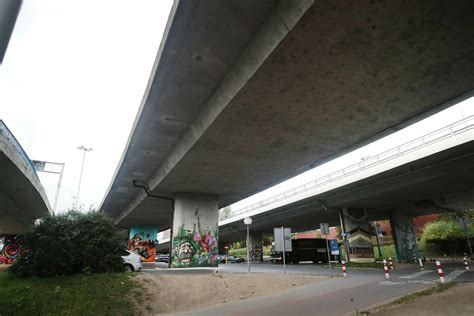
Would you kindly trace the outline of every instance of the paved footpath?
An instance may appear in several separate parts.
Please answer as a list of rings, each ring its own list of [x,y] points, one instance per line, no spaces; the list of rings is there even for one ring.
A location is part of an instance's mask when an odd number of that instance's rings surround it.
[[[391,271],[390,278],[386,279],[382,270],[376,269],[350,270],[348,279],[337,276],[325,281],[287,290],[274,295],[231,302],[197,310],[179,313],[174,315],[230,315],[234,316],[245,315],[354,315],[356,309],[365,310],[373,306],[399,297],[409,293],[425,289],[438,283],[439,279],[434,264],[427,263],[424,271],[414,268],[400,269]],[[445,273],[447,281],[468,282],[474,282],[474,271],[465,272],[460,264],[446,265]],[[328,269],[319,266],[309,265],[300,265],[298,266],[289,266],[288,273],[308,273],[322,275],[329,275]],[[281,266],[275,265],[256,265],[252,268],[252,272],[274,272],[281,271]],[[228,265],[218,268],[223,273],[237,273],[245,271],[245,265]]]

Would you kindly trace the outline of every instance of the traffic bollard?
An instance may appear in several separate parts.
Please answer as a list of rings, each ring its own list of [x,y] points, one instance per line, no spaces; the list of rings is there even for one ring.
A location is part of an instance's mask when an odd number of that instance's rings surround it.
[[[418,260],[420,268],[420,270],[424,270],[423,265],[422,259],[420,257]]]
[[[343,277],[346,278],[347,276],[346,262],[344,261],[342,261],[342,269]]]
[[[464,262],[465,270],[469,271],[469,268],[467,256],[468,255],[464,254]]]
[[[389,270],[387,265],[387,261],[384,259],[383,258],[384,270],[386,279],[389,279]]]
[[[440,261],[436,260],[436,265],[439,277],[440,277],[440,281],[441,283],[445,283],[445,279],[443,270],[442,265]]]
[[[389,257],[389,261],[390,269],[393,270],[394,268],[393,262],[391,257]]]

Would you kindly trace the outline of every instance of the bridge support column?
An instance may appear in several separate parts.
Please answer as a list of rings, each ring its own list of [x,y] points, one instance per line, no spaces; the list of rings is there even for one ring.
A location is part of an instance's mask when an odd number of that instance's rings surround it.
[[[260,232],[254,232],[250,231],[249,238],[249,247],[249,252],[250,260],[252,263],[263,262],[263,252],[262,233]]]
[[[416,232],[411,215],[400,211],[394,211],[391,215],[390,220],[397,258],[399,262],[410,262],[415,260],[415,256],[419,259],[419,253],[416,236]]]
[[[218,267],[218,262],[217,258],[218,252],[218,205],[216,195],[186,193],[176,194],[173,221],[172,249],[171,260],[171,266],[176,268],[199,267]]]
[[[155,262],[156,258],[156,245],[158,229],[157,227],[144,225],[138,226],[132,226],[129,231],[128,249],[137,252],[141,257],[142,261],[147,262]]]
[[[369,223],[367,219],[367,211],[362,208],[343,208],[340,214],[344,232],[347,234],[347,238],[348,260],[354,262],[371,262],[375,261]]]

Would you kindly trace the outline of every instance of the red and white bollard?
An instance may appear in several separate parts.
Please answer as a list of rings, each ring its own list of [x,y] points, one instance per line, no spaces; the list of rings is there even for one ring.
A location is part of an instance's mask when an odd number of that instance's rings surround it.
[[[466,253],[464,257],[464,262],[465,270],[469,271],[469,268],[468,261]]]
[[[393,270],[394,268],[393,262],[391,257],[389,257],[389,262],[390,270]]]
[[[346,262],[344,261],[342,261],[342,269],[343,277],[346,278],[347,276]]]
[[[440,261],[436,260],[436,265],[439,277],[440,277],[440,281],[441,283],[445,283],[445,279],[444,274],[441,263]]]
[[[384,270],[386,279],[389,279],[389,269],[387,265],[387,261],[384,259],[383,258]]]
[[[424,271],[422,270],[424,270],[423,263],[421,258],[418,259],[418,260],[420,268],[420,270]]]

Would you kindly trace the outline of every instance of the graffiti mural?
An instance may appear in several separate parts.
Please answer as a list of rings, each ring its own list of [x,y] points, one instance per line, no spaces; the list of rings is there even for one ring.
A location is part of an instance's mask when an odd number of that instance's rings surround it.
[[[156,258],[157,233],[157,228],[149,226],[138,226],[130,228],[130,232],[128,245],[128,249],[137,253],[141,256],[141,260],[144,262],[155,262]]]
[[[193,224],[193,230],[186,230],[183,224],[175,235],[173,239],[172,267],[218,267],[218,252],[217,231],[205,230],[201,228],[200,222],[198,216],[198,224]]]
[[[374,261],[373,247],[366,210],[362,208],[344,208],[342,212],[345,230],[349,236],[347,239],[349,250],[350,260],[356,262]]]
[[[21,251],[21,236],[6,235],[0,237],[0,242],[3,246],[1,250],[0,257],[0,264],[12,264],[17,260],[20,255]]]
[[[415,259],[418,255],[418,248],[416,236],[415,228],[413,224],[412,218],[408,216],[404,216],[401,214],[397,213],[393,214],[391,223],[393,228],[394,239],[398,248],[399,253],[401,261],[410,261]]]
[[[249,252],[250,260],[253,263],[263,262],[263,249],[261,244],[252,244],[251,243]]]

